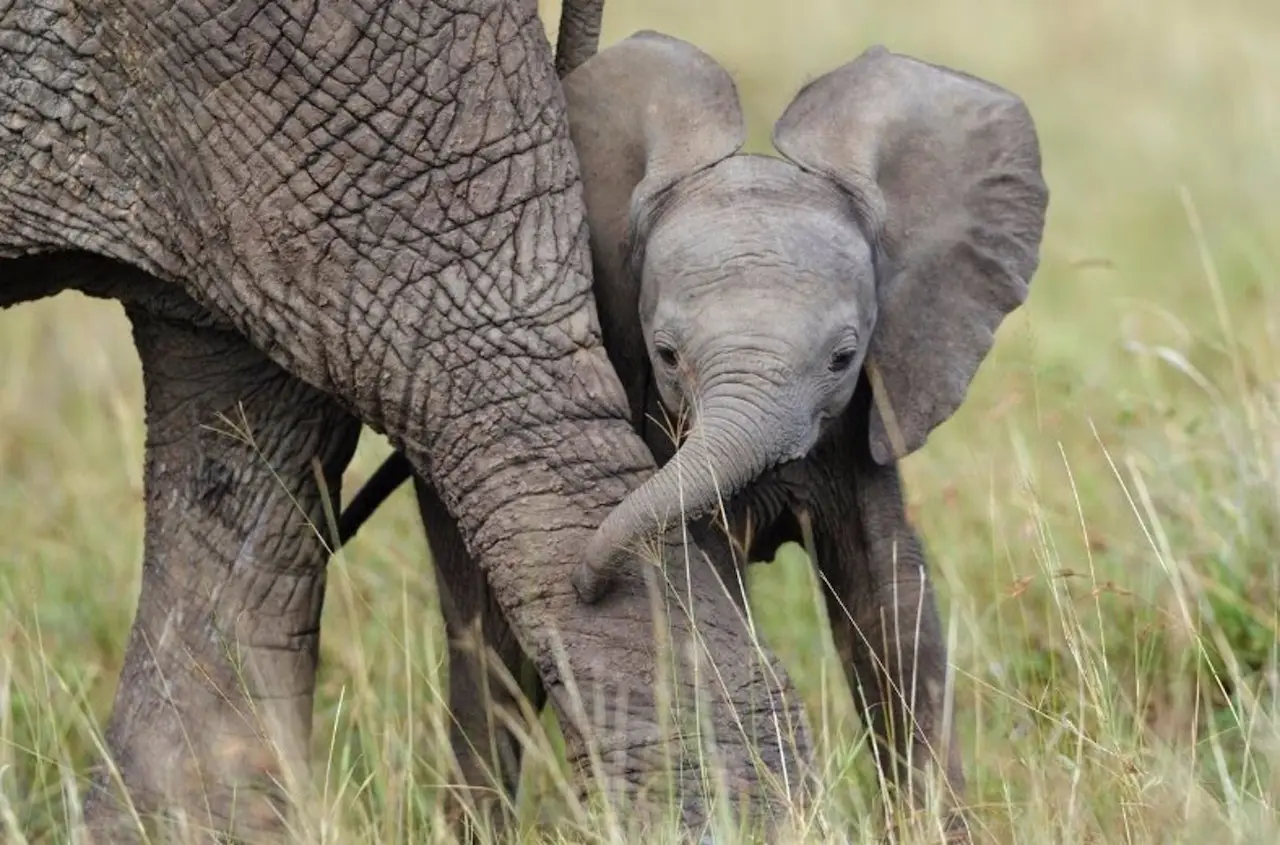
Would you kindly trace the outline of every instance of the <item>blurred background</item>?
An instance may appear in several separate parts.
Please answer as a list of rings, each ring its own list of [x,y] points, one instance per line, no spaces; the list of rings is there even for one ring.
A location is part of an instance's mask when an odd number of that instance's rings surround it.
[[[1041,262],[1027,305],[1007,320],[961,411],[905,463],[911,509],[928,547],[955,666],[956,715],[982,835],[1004,842],[1199,841],[1229,832],[1240,842],[1280,841],[1276,649],[1280,577],[1280,58],[1280,5],[1272,0],[902,0],[852,3],[833,0],[608,0],[602,45],[651,28],[693,41],[735,76],[748,116],[752,151],[768,152],[771,124],[803,83],[877,44],[996,81],[1026,99],[1039,129],[1051,199]],[[0,314],[0,795],[0,817],[38,841],[62,841],[68,801],[108,712],[140,581],[143,414],[139,366],[120,306],[66,294]],[[432,822],[417,788],[434,781],[426,724],[439,724],[443,653],[425,544],[407,486],[331,566],[315,755],[334,784],[332,812],[372,841],[411,841]],[[871,765],[801,549],[787,548],[775,564],[751,570],[761,627],[805,694],[834,790],[829,813],[857,825],[879,812]],[[366,433],[345,485],[353,492],[387,453],[385,442]],[[530,796],[555,794],[555,761],[537,758],[529,768]],[[553,38],[560,4],[541,2]]]

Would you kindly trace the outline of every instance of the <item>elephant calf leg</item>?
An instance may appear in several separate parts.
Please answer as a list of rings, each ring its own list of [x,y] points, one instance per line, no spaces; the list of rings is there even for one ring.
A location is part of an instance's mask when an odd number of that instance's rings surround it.
[[[467,835],[475,833],[475,824],[487,824],[495,834],[510,827],[523,754],[521,740],[509,726],[523,721],[521,696],[536,714],[547,701],[542,683],[514,637],[491,592],[483,573],[468,553],[456,523],[431,485],[415,475],[414,480],[420,513],[432,553],[448,640],[450,740],[463,785],[445,796],[446,816]]]
[[[859,552],[837,552],[835,544],[819,541],[819,555],[830,563],[822,568],[830,584],[826,596],[834,643],[855,696],[855,704],[870,724],[879,770],[916,809],[926,809],[931,777],[941,769],[945,777],[938,805],[945,809],[947,832],[952,841],[968,841],[967,826],[962,814],[951,810],[963,796],[965,784],[958,746],[944,719],[947,654],[933,592],[926,576],[922,552],[913,534],[899,534],[899,545],[874,539]]]
[[[324,395],[285,374],[239,336],[166,320],[131,306],[128,310],[142,364],[146,394],[145,555],[141,593],[106,739],[116,768],[99,772],[85,808],[87,826],[103,841],[133,840],[140,832],[115,789],[122,782],[135,811],[167,826],[182,821],[199,840],[227,834],[256,841],[284,826],[284,792],[290,776],[306,776],[327,551],[315,530],[325,531],[323,494],[337,505],[341,475],[355,448],[359,425]]]

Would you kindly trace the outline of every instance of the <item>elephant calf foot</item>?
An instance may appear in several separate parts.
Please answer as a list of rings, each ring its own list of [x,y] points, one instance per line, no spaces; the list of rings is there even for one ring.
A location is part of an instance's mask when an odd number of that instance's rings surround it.
[[[85,806],[85,821],[100,842],[141,838],[134,812],[177,832],[187,841],[210,841],[230,835],[261,841],[284,829],[291,778],[305,778],[327,552],[314,527],[324,525],[322,493],[338,501],[340,477],[354,450],[359,425],[322,395],[283,373],[238,336],[162,320],[129,308],[143,368],[147,408],[145,557],[141,593],[106,739],[115,765],[100,770]],[[323,479],[317,479],[312,461],[318,461]]]

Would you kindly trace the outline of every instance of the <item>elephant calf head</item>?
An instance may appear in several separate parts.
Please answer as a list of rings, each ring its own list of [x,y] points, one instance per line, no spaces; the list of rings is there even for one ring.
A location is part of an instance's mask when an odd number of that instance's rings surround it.
[[[774,126],[773,143],[783,158],[738,153],[746,139],[742,113],[732,78],[711,57],[683,41],[646,30],[600,53],[566,79],[571,129],[582,165],[599,301],[606,303],[610,289],[634,289],[643,341],[663,403],[692,422],[676,456],[616,508],[596,532],[572,578],[583,600],[597,600],[632,542],[674,521],[702,516],[773,466],[804,457],[848,404],[865,367],[876,397],[870,451],[880,465],[912,452],[959,407],[1003,317],[1023,302],[1037,263],[1048,199],[1033,120],[1020,98],[991,83],[877,47],[804,86]]]

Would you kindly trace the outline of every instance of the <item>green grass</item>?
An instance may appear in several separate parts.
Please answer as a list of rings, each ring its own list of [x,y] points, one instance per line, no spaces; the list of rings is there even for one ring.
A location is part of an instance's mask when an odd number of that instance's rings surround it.
[[[1024,95],[1039,125],[1052,197],[1042,263],[1026,307],[1007,321],[962,410],[905,464],[912,510],[929,547],[955,663],[957,716],[981,835],[999,842],[1280,842],[1277,630],[1280,619],[1280,251],[1280,117],[1274,80],[1280,79],[1280,6],[1270,0],[947,0],[867,3],[742,0],[610,0],[604,43],[650,27],[690,39],[723,61],[740,81],[755,149],[766,149],[771,122],[802,83],[876,42],[988,77]],[[142,413],[140,374],[120,307],[66,295],[0,315],[0,783],[0,830],[20,842],[65,842],[81,777],[108,713],[140,578]],[[431,751],[442,717],[440,630],[424,542],[408,489],[402,490],[332,568],[313,753],[329,842],[438,842],[444,835],[433,816]],[[808,700],[833,796],[820,810],[836,823],[874,820],[881,810],[866,749],[825,630],[803,553],[790,547],[776,564],[751,571],[760,625]],[[556,810],[559,776],[549,752],[529,766],[526,817]],[[357,487],[387,451],[381,440],[366,438],[348,475],[348,490]]]

